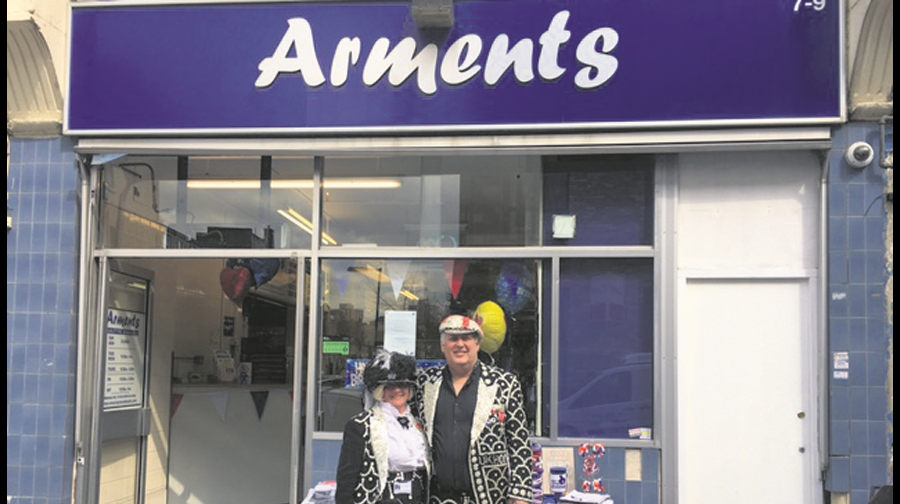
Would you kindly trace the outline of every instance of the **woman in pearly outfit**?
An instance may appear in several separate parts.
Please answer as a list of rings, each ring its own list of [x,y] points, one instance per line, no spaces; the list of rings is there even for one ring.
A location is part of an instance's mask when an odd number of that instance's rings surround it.
[[[336,504],[419,504],[427,501],[428,479],[431,465],[430,454],[421,423],[413,416],[407,403],[412,397],[415,384],[416,365],[413,357],[383,350],[379,350],[374,358],[367,364],[363,374],[366,399],[366,410],[352,418],[346,423],[337,475]]]

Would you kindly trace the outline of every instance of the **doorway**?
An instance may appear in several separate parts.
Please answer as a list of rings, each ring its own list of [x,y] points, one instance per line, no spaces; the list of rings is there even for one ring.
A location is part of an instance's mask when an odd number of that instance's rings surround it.
[[[128,322],[124,315],[134,314],[146,329],[142,350],[130,354],[141,356],[140,405],[111,412],[103,405],[103,444],[100,459],[99,503],[103,504],[136,503],[159,504],[282,504],[289,501],[290,489],[299,475],[291,475],[292,459],[302,459],[303,442],[302,421],[293,419],[303,411],[304,393],[295,394],[294,365],[297,349],[306,348],[302,335],[306,304],[298,309],[298,261],[294,259],[217,258],[189,259],[120,259],[109,262],[107,313]],[[107,339],[104,384],[118,379],[108,359],[118,358],[111,334]],[[107,447],[106,430],[127,431]],[[145,293],[144,299],[131,293],[132,289]],[[121,411],[135,411],[127,421]],[[106,321],[106,335],[113,326]]]
[[[722,502],[738,504],[757,502],[759,496],[746,490],[764,480],[771,493],[765,501],[786,504],[819,502],[815,488],[818,474],[816,432],[818,422],[814,394],[815,345],[812,309],[815,290],[807,279],[689,279],[682,286],[683,318],[679,328],[678,378],[679,501],[685,503],[707,504]]]

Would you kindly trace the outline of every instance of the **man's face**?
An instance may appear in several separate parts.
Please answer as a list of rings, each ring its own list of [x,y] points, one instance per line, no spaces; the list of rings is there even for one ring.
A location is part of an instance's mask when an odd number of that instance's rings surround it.
[[[480,348],[480,342],[475,333],[468,333],[466,334],[446,334],[442,336],[441,343],[441,348],[448,364],[460,366],[473,365],[478,361],[478,352]]]

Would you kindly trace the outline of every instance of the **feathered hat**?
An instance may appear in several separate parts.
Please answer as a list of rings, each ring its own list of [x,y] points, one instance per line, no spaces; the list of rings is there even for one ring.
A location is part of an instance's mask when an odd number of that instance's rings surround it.
[[[384,386],[390,383],[400,384],[415,385],[416,365],[415,359],[411,356],[389,351],[379,348],[374,358],[367,363],[363,372],[363,380],[366,390],[365,398],[366,408],[371,407],[372,400],[382,401]]]

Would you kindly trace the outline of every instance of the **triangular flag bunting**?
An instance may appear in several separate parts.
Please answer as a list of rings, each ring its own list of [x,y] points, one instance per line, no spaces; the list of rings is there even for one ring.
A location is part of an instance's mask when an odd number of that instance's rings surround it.
[[[411,260],[395,260],[387,262],[387,272],[391,282],[395,299],[399,297],[402,290],[408,272],[411,264]]]
[[[212,394],[211,399],[218,415],[223,424],[226,420],[228,407],[229,397],[229,392],[220,392]]]
[[[346,273],[342,273],[336,278],[336,282],[338,286],[341,298],[345,298],[348,285],[350,280]]]
[[[265,410],[268,397],[269,393],[268,391],[255,391],[251,392],[250,391],[257,413],[258,418],[260,421],[262,417]]]
[[[448,260],[444,262],[446,276],[452,292],[453,298],[455,301],[457,299],[460,291],[462,282],[468,267],[468,260]]]
[[[346,291],[353,274],[349,269],[356,263],[351,260],[333,260],[328,262],[334,281],[337,285],[342,299],[346,296]]]
[[[184,397],[184,394],[173,394],[171,404],[171,411],[170,413],[171,417],[174,417]]]

